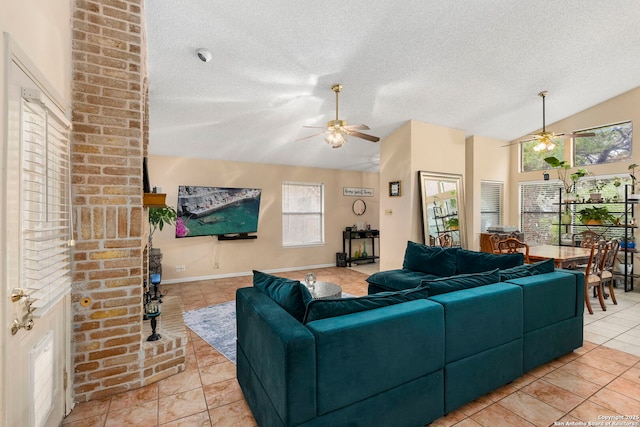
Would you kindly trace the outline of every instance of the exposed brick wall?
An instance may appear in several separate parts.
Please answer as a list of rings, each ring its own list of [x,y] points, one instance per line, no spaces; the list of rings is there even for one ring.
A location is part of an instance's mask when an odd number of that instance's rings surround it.
[[[143,329],[143,281],[146,265],[143,261],[147,237],[147,212],[142,206],[142,162],[148,140],[146,129],[148,118],[147,112],[146,49],[143,21],[143,0],[76,0],[72,20],[73,32],[72,165],[75,223],[74,285],[72,290],[74,373],[73,381],[76,401],[86,401],[142,386],[152,378],[159,378],[178,371],[184,355],[174,342],[158,342],[157,348],[149,348]],[[149,367],[156,364],[144,360],[148,354],[156,358],[163,353],[161,366],[149,372]]]

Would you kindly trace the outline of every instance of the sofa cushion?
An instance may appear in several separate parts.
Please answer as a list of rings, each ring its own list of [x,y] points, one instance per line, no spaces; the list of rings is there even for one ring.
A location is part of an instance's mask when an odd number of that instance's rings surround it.
[[[503,281],[528,276],[552,272],[555,270],[554,259],[553,258],[530,264],[525,264],[500,271],[500,280]]]
[[[482,273],[468,274],[462,274],[454,276],[428,280],[423,280],[420,286],[427,288],[430,296],[486,285],[488,285],[500,282],[500,273],[499,269],[494,269],[494,270]]]
[[[522,265],[524,261],[524,254],[494,254],[461,249],[457,251],[456,268],[456,274],[465,274],[489,271],[497,268],[502,269],[506,269],[517,266]]]
[[[265,294],[300,322],[304,321],[303,320],[307,303],[312,300],[312,296],[306,287],[299,281],[284,278],[270,275],[259,271],[253,270],[253,285]]]
[[[316,320],[369,310],[419,299],[425,299],[429,296],[427,289],[420,287],[415,288],[401,291],[391,292],[382,292],[361,297],[357,297],[334,299],[320,299],[314,300],[308,303],[303,324]]]
[[[377,272],[368,277],[366,280],[369,284],[373,284],[384,290],[401,290],[410,289],[418,287],[423,279],[433,279],[441,277],[432,274],[428,274],[418,271],[414,271],[406,269],[396,269],[394,270],[390,270]]]
[[[403,265],[403,269],[418,271],[439,276],[451,276],[455,274],[456,268],[456,254],[459,248],[444,248],[426,245],[408,241],[407,247],[405,253]]]

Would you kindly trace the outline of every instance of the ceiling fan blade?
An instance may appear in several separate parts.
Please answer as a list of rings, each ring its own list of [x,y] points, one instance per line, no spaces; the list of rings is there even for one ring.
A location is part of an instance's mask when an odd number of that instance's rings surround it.
[[[573,138],[577,138],[588,137],[596,136],[594,132],[584,132],[586,133],[581,133],[569,134],[567,135]]]
[[[347,133],[350,135],[373,142],[377,142],[381,139],[380,138],[375,136],[369,135],[359,132],[351,130],[347,130]]]
[[[304,128],[309,128],[322,129],[326,129],[326,126],[301,126]]]
[[[528,139],[519,141],[515,141],[505,145],[501,146],[502,147],[508,147],[525,143],[530,142],[535,140],[537,138],[531,138],[533,139]],[[534,136],[536,135],[532,135],[530,136]]]
[[[359,125],[347,125],[342,127],[349,130],[370,130],[370,129],[367,125],[361,124],[357,124]]]
[[[324,131],[322,132],[317,133],[298,139],[294,141],[296,142],[304,140],[324,134],[325,133]]]

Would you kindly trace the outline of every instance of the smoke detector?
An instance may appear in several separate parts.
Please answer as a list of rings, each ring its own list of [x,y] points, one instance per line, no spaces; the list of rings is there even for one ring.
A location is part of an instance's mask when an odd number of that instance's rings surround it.
[[[196,50],[196,53],[199,59],[204,62],[210,62],[212,58],[212,54],[208,49],[204,48],[200,48]]]

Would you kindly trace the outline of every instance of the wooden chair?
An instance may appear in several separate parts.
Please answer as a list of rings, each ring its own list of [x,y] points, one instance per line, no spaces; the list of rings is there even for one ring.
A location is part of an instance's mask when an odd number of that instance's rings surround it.
[[[599,240],[597,244],[591,247],[591,252],[585,273],[585,304],[590,314],[593,314],[593,310],[590,302],[589,290],[593,287],[597,290],[597,296],[601,307],[603,311],[606,311],[606,307],[604,302],[602,280],[602,273],[605,260],[607,255],[608,245],[605,240]]]
[[[448,233],[445,233],[439,236],[439,243],[441,247],[453,247],[453,240],[452,236]]]
[[[601,237],[598,233],[590,230],[586,230],[580,233],[573,234],[572,238],[573,246],[576,246],[576,237],[581,235],[580,247],[589,248],[597,244]]]
[[[601,277],[602,281],[602,287],[607,282],[609,294],[604,294],[605,299],[610,295],[615,306],[617,305],[617,301],[615,297],[613,285],[613,272],[614,266],[620,246],[620,241],[615,238],[608,242],[607,252],[604,260],[603,269]]]
[[[489,236],[490,245],[491,243],[492,252],[497,254],[501,252],[499,250],[498,248],[498,244],[501,240],[501,236],[498,234],[493,234]]]
[[[504,240],[498,241],[498,253],[503,254],[519,253],[523,253],[524,248],[524,263],[530,263],[529,258],[529,245],[515,238],[510,237]]]

